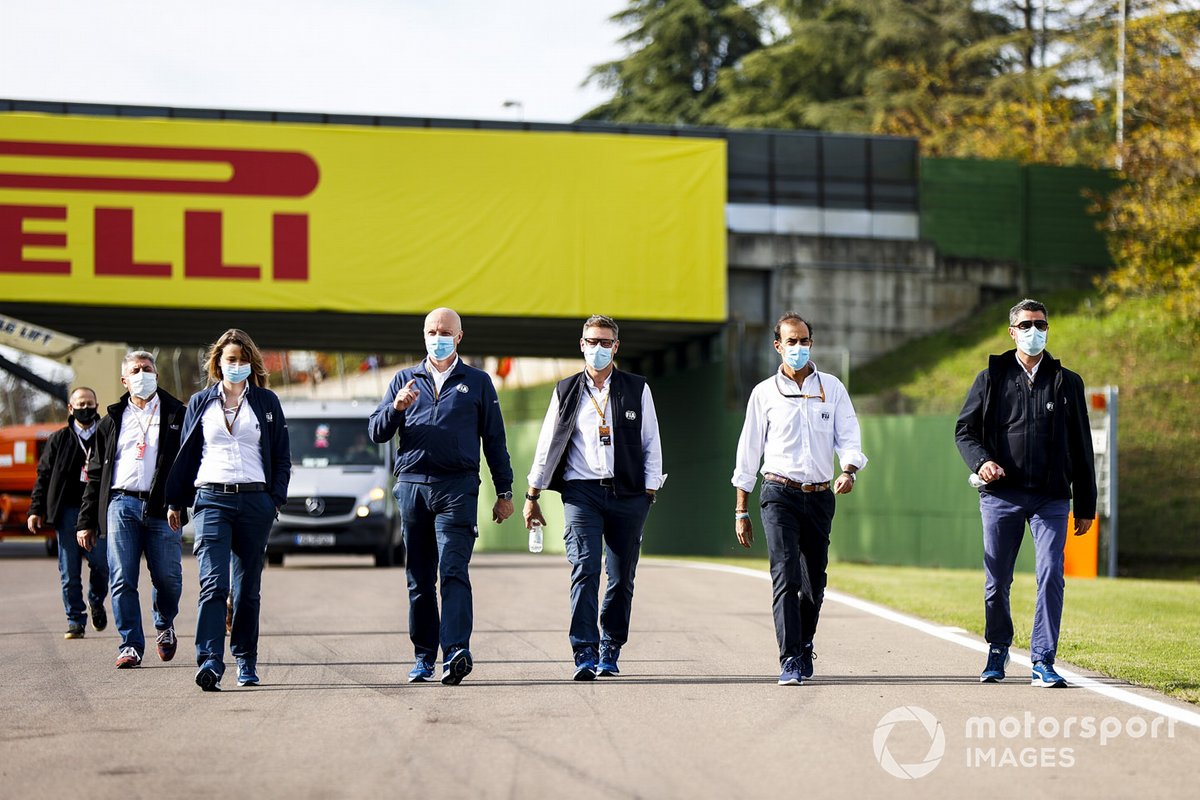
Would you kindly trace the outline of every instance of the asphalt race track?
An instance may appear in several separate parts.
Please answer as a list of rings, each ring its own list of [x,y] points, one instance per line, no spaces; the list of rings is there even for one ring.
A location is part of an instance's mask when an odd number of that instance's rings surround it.
[[[1087,798],[1195,796],[1195,766],[1200,763],[1200,709],[1060,664],[1087,685],[1058,691],[1033,688],[1016,656],[1004,685],[978,684],[984,657],[975,638],[929,625],[833,594],[824,607],[814,679],[798,687],[780,687],[766,576],[647,559],[639,567],[631,640],[621,659],[622,677],[587,683],[571,682],[566,561],[560,555],[478,555],[472,565],[475,600],[474,671],[460,687],[405,682],[413,658],[407,636],[404,570],[374,569],[367,558],[295,557],[264,575],[260,687],[237,689],[231,668],[220,694],[204,694],[193,684],[196,563],[185,556],[179,654],[164,664],[150,650],[141,670],[114,670],[118,640],[114,627],[67,642],[56,565],[36,544],[0,543],[0,797],[174,798],[211,797],[319,798],[358,797],[478,798],[1017,797]],[[149,630],[149,576],[142,570],[143,609]]]

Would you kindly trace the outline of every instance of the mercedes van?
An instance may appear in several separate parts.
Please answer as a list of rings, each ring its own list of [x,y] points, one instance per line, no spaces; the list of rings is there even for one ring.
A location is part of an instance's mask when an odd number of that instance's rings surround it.
[[[288,554],[353,553],[374,555],[375,566],[386,567],[405,563],[401,521],[392,492],[393,445],[372,443],[366,423],[375,403],[364,401],[284,401],[282,405],[288,427],[292,461],[292,470],[287,501],[274,524],[267,544],[267,562],[278,567]]]

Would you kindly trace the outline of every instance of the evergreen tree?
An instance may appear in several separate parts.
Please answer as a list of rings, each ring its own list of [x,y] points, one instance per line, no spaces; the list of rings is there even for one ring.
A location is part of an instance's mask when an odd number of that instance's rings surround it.
[[[760,35],[761,28],[754,12],[734,0],[630,0],[629,6],[610,19],[632,29],[619,40],[632,49],[626,58],[596,66],[587,80],[613,92],[613,98],[585,114],[582,119],[634,123],[699,124],[705,120],[706,110],[722,98],[718,78],[720,71],[761,46]]]

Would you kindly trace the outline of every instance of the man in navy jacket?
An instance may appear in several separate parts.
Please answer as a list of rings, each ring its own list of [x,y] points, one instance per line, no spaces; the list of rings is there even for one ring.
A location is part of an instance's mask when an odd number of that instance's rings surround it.
[[[498,524],[512,515],[512,473],[497,393],[487,373],[462,363],[456,353],[463,336],[460,316],[449,308],[440,308],[430,312],[423,325],[428,359],[396,373],[383,399],[369,419],[369,432],[374,442],[383,443],[398,435],[394,470],[397,480],[394,490],[404,526],[409,594],[409,629],[417,663],[408,675],[411,682],[429,681],[440,644],[443,656],[442,684],[457,686],[473,667],[469,644],[473,618],[473,601],[468,566],[478,532],[477,523],[481,441],[497,496],[492,516]],[[441,619],[435,592],[440,578]]]
[[[1086,534],[1096,513],[1097,492],[1091,439],[1083,380],[1044,350],[1049,326],[1045,305],[1027,298],[1010,309],[1008,332],[1017,349],[989,357],[989,367],[978,374],[966,398],[956,426],[956,442],[966,465],[978,476],[983,527],[985,581],[985,637],[989,645],[989,658],[979,680],[990,684],[1004,679],[1013,635],[1009,595],[1016,560],[1028,522],[1036,554],[1037,594],[1031,638],[1032,685],[1058,688],[1067,684],[1054,668],[1064,596],[1064,554],[1070,502],[1074,500],[1074,536]]]

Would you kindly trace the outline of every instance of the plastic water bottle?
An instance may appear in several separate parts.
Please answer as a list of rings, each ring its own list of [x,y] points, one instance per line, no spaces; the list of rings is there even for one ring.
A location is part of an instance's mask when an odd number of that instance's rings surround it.
[[[971,473],[968,478],[968,481],[971,486],[976,489],[980,489],[988,484],[975,473]]]
[[[541,523],[535,522],[531,527],[529,531],[529,537],[528,548],[530,553],[540,553],[543,549],[543,527]]]

